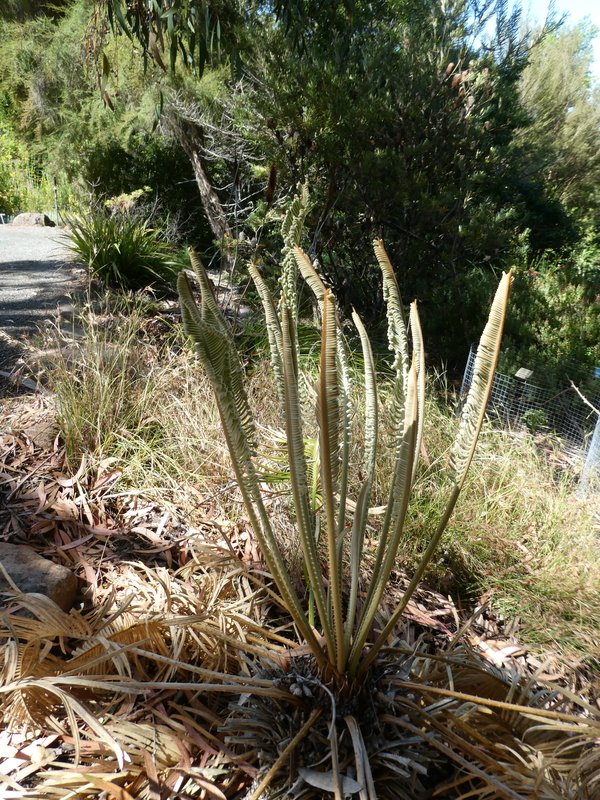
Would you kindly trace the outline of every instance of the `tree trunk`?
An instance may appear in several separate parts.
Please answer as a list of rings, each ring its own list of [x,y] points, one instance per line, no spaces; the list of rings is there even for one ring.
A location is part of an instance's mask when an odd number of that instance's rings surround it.
[[[175,132],[180,143],[190,159],[199,191],[203,208],[213,233],[221,248],[222,264],[228,271],[233,265],[232,257],[227,248],[227,238],[231,244],[232,236],[225,212],[207,174],[206,165],[203,155],[203,132],[201,127],[193,122],[180,120],[176,126]]]

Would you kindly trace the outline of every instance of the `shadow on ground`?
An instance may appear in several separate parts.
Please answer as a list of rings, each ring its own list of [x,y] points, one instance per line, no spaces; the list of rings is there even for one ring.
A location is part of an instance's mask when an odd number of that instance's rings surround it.
[[[12,226],[0,226],[0,371],[11,373],[18,369],[19,363],[36,340],[40,326],[61,316],[69,318],[72,308],[69,294],[79,290],[80,272],[67,262],[67,251],[57,238],[61,234],[55,229],[10,228]],[[18,393],[20,388],[0,375],[0,397]]]

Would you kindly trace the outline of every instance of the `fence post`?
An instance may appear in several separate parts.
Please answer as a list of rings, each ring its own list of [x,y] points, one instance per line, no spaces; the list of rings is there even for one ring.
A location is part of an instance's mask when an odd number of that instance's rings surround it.
[[[578,491],[579,496],[583,496],[591,491],[597,491],[600,480],[600,416],[598,416],[593,435],[591,439],[585,463],[583,468]]]

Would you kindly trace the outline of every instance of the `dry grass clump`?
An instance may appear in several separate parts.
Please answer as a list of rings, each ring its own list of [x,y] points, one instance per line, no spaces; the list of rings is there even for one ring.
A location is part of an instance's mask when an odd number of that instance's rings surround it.
[[[445,592],[460,593],[480,604],[487,600],[508,618],[520,617],[522,640],[548,650],[557,648],[567,653],[592,656],[600,649],[600,546],[596,501],[577,496],[577,475],[551,448],[547,441],[537,440],[525,431],[508,431],[489,425],[483,430],[468,480],[453,518],[441,543],[436,564],[430,569],[428,580]],[[434,405],[430,410],[430,422],[427,441],[430,466],[424,466],[416,490],[416,511],[409,522],[405,544],[405,563],[409,569],[411,561],[417,557],[424,530],[435,515],[445,478],[444,466],[452,429],[456,422],[447,408]]]
[[[78,318],[84,334],[65,343],[62,332],[55,332],[54,346],[45,361],[45,378],[55,397],[57,418],[67,447],[67,456],[74,466],[84,454],[92,454],[95,459],[114,458],[123,468],[122,483],[162,496],[189,487],[191,491],[218,491],[220,483],[229,483],[229,473],[216,410],[203,375],[188,350],[175,313],[159,312],[141,301],[135,300],[97,311],[88,305]]]

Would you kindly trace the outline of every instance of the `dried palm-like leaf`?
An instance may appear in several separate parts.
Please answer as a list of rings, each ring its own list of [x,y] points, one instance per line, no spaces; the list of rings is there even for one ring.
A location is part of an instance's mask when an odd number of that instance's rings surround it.
[[[445,786],[455,788],[457,797],[566,798],[594,797],[585,794],[599,761],[600,712],[581,699],[550,685],[527,689],[528,681],[487,664],[473,652],[461,646],[454,655],[417,658],[413,663],[413,671],[408,679],[390,678],[389,683],[396,691],[386,693],[387,701],[400,712],[399,716],[384,715],[384,721],[421,737],[424,742],[432,743],[460,767],[459,775]]]
[[[6,785],[20,797],[93,797],[109,791],[115,796],[133,796],[155,800],[160,794],[177,786],[188,796],[199,796],[202,790],[213,796],[231,796],[229,783],[238,763],[243,777],[236,782],[238,787],[254,778],[257,769],[227,747],[216,729],[223,722],[218,699],[206,706],[197,699],[199,692],[211,692],[223,683],[223,669],[232,673],[223,689],[227,695],[254,692],[273,694],[272,681],[247,675],[248,652],[263,655],[269,651],[260,645],[261,609],[265,601],[238,561],[215,552],[204,562],[192,560],[180,574],[127,564],[111,577],[113,588],[110,601],[86,614],[78,612],[51,614],[46,598],[27,596],[28,607],[36,619],[0,614],[0,633],[6,638],[1,650],[5,658],[0,687],[0,712],[11,737],[27,736],[26,730],[52,732],[60,753],[56,766],[52,749],[44,762],[18,762],[18,767],[37,777],[35,790],[23,790],[16,767],[6,777]],[[203,611],[191,614],[165,613],[167,594],[176,611]],[[288,691],[275,689],[275,696],[288,697]],[[277,652],[284,647],[274,643]]]

